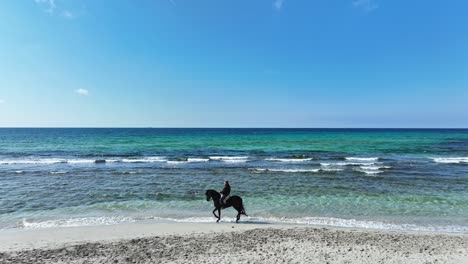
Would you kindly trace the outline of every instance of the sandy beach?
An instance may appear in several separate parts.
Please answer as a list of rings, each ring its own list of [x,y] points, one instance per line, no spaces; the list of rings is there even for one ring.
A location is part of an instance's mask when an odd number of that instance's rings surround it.
[[[345,229],[284,225],[255,224],[209,223],[139,223],[105,226],[46,229],[38,230],[0,231],[0,263],[216,263],[220,262],[225,263],[468,263],[468,234],[447,234]]]

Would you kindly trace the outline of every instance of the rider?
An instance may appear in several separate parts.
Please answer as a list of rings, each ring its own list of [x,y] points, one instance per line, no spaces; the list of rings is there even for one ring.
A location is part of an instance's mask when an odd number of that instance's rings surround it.
[[[225,201],[224,201],[229,194],[230,194],[231,188],[228,181],[226,180],[224,184],[224,187],[220,193],[221,194],[220,203],[222,205],[226,204],[225,203]]]

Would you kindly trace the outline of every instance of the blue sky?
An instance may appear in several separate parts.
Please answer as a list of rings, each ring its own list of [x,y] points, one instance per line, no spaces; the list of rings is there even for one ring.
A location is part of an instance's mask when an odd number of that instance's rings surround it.
[[[468,2],[463,0],[443,1],[411,0],[248,0],[242,1],[206,0],[142,0],[138,1],[52,0],[19,0],[15,1],[0,1],[0,126],[169,127],[468,127]]]

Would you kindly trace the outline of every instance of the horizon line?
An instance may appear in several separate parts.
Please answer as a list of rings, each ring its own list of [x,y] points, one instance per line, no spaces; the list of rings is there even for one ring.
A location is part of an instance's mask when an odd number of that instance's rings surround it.
[[[467,130],[468,127],[175,127],[141,126],[111,126],[107,127],[79,126],[43,126],[30,126],[4,127],[0,126],[0,129],[78,129],[76,128],[85,129],[373,129],[377,130],[390,129],[403,129],[426,130],[442,129],[449,130]]]

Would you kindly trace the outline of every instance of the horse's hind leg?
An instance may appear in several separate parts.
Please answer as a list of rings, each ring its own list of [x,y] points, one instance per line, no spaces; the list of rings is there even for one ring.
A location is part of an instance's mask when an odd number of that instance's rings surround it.
[[[236,218],[236,222],[237,224],[240,218],[240,216],[241,214],[239,210]]]
[[[218,209],[218,218],[217,222],[219,222],[221,218],[221,209]]]

